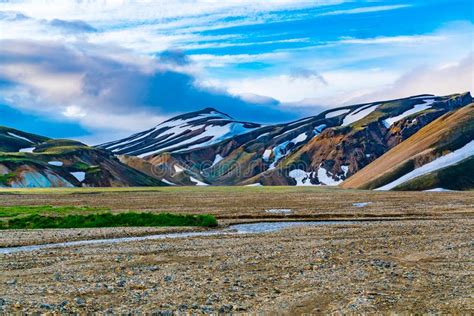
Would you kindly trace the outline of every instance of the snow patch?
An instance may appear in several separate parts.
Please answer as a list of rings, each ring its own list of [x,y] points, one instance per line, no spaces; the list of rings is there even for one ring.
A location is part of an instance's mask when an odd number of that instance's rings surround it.
[[[342,165],[341,168],[344,173],[344,177],[347,177],[347,174],[349,170],[349,166],[345,165]]]
[[[433,188],[435,189],[425,190],[423,191],[425,192],[453,192],[453,190],[446,189],[442,188]]]
[[[214,166],[224,159],[225,158],[220,155],[220,154],[216,154],[215,158],[211,166],[212,167]]]
[[[293,138],[290,142],[296,145],[297,144],[306,140],[307,138],[306,132],[302,132],[304,133],[299,134],[297,137]]]
[[[310,178],[313,173],[311,172],[307,172],[303,170],[299,169],[294,169],[289,172],[289,176],[293,178],[297,183],[296,182],[296,186],[313,186],[315,185],[311,183]]]
[[[85,172],[71,172],[70,174],[73,176],[80,182],[84,181],[85,177]]]
[[[328,171],[320,165],[317,172],[318,180],[323,184],[331,186],[335,186],[341,183],[344,180],[335,180],[331,177],[334,176]]]
[[[357,110],[345,116],[343,122],[341,126],[346,126],[351,124],[362,119],[367,116],[375,110],[379,105],[380,104],[375,104],[377,105],[370,106],[365,108],[361,110]]]
[[[26,141],[30,143],[32,143],[34,142],[29,139],[16,134],[11,132],[7,132],[7,134],[13,137],[21,139]]]
[[[286,149],[287,145],[291,142],[290,141],[286,141],[273,148],[274,158],[274,159],[273,163],[269,166],[269,170],[272,170],[276,168],[276,164],[284,157],[289,153]]]
[[[404,175],[398,179],[386,185],[376,189],[377,190],[390,190],[401,184],[418,177],[437,170],[443,168],[456,164],[461,161],[470,157],[474,155],[474,139],[461,148],[458,149],[446,155],[440,157]]]
[[[59,166],[63,166],[63,162],[59,161],[49,161],[48,164],[50,165],[57,166],[61,167]]]
[[[262,158],[264,161],[268,161],[270,158],[272,151],[271,149],[266,149],[263,154]]]
[[[184,149],[175,152],[180,152],[196,148],[209,146],[218,143],[234,136],[243,134],[255,129],[256,128],[245,128],[242,124],[238,123],[231,123],[224,126],[208,126],[204,132],[181,143],[173,145],[172,147],[175,147],[190,143],[210,135],[211,139],[205,142],[190,146]],[[162,151],[162,149],[159,150]]]
[[[200,181],[194,178],[195,177],[190,177],[191,182],[193,182],[198,186],[208,186],[208,184]]]
[[[338,110],[327,113],[325,116],[326,119],[332,118],[340,115],[345,114],[351,111],[349,110],[351,109],[341,109],[343,110]]]
[[[185,170],[179,166],[175,164],[173,167],[176,173],[182,172]]]
[[[260,183],[256,183],[247,185],[245,186],[252,187],[262,186],[262,184]]]
[[[33,153],[33,152],[35,149],[35,147],[30,147],[28,148],[23,148],[19,150],[19,152],[26,153]]]
[[[408,110],[397,116],[389,118],[384,120],[383,123],[386,128],[390,128],[393,124],[409,116],[425,110],[431,108],[431,104],[434,103],[434,100],[422,100],[426,103],[418,104],[417,104],[412,108]]]
[[[175,186],[176,184],[169,181],[165,179],[161,179],[161,181],[169,185]]]

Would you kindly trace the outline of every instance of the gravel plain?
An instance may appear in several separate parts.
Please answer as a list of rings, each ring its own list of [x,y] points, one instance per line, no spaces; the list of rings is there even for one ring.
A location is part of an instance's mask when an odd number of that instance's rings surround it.
[[[0,312],[7,313],[126,313],[152,313],[165,315],[210,314],[246,314],[291,315],[339,313],[432,313],[467,314],[474,312],[474,220],[473,193],[422,194],[407,207],[399,209],[404,216],[384,217],[381,209],[392,209],[396,203],[409,205],[408,200],[402,192],[396,201],[382,194],[366,196],[349,192],[345,201],[335,203],[372,202],[368,207],[338,209],[337,214],[386,218],[397,220],[354,223],[342,223],[331,226],[294,227],[271,233],[240,235],[227,235],[90,245],[0,255]],[[91,238],[163,232],[169,229],[119,229],[46,231],[1,231],[2,246],[15,244],[33,244],[43,241],[69,240],[78,234]],[[244,209],[244,214],[250,212],[252,216],[237,216],[229,220],[229,208],[240,201],[232,203],[224,198],[219,201],[225,215],[221,221],[242,222],[265,219],[265,212]],[[299,204],[294,209],[302,215],[315,216],[314,209],[319,208],[326,214],[332,214],[327,203],[314,204],[315,196],[309,196],[306,206]],[[262,209],[271,207],[292,208],[267,200]],[[282,214],[280,219],[292,219]],[[383,207],[383,199],[389,202]]]

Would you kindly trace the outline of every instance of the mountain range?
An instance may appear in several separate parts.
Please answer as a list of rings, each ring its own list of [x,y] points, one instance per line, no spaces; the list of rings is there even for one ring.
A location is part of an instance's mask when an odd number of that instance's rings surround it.
[[[51,139],[4,127],[0,127],[0,186],[9,187],[193,185],[336,185],[346,188],[392,190],[468,190],[474,188],[474,104],[470,93],[445,96],[420,95],[407,98],[354,105],[331,109],[314,116],[283,124],[265,125],[237,120],[215,109],[209,108],[175,117],[146,130],[122,139],[91,147],[75,141]]]

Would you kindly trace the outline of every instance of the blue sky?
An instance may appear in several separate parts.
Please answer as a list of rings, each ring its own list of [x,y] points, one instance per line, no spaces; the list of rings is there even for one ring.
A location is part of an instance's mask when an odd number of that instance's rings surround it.
[[[36,0],[32,1],[0,1],[0,124],[55,137],[74,137],[92,143],[113,139],[154,126],[162,120],[174,115],[211,106],[242,120],[262,122],[279,122],[317,113],[323,109],[354,103],[388,99],[424,93],[447,94],[473,90],[474,4],[469,0],[361,1],[327,0],[312,1],[284,0],[271,1],[247,0],[127,1],[123,0],[83,1]]]

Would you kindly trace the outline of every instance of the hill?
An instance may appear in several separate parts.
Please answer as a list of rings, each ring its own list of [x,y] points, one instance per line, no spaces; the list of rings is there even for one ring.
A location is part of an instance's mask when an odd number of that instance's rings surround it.
[[[81,187],[118,186],[154,186],[165,185],[163,182],[148,176],[137,170],[124,165],[110,152],[88,146],[79,142],[70,140],[57,140],[5,127],[0,127],[0,187]]]

